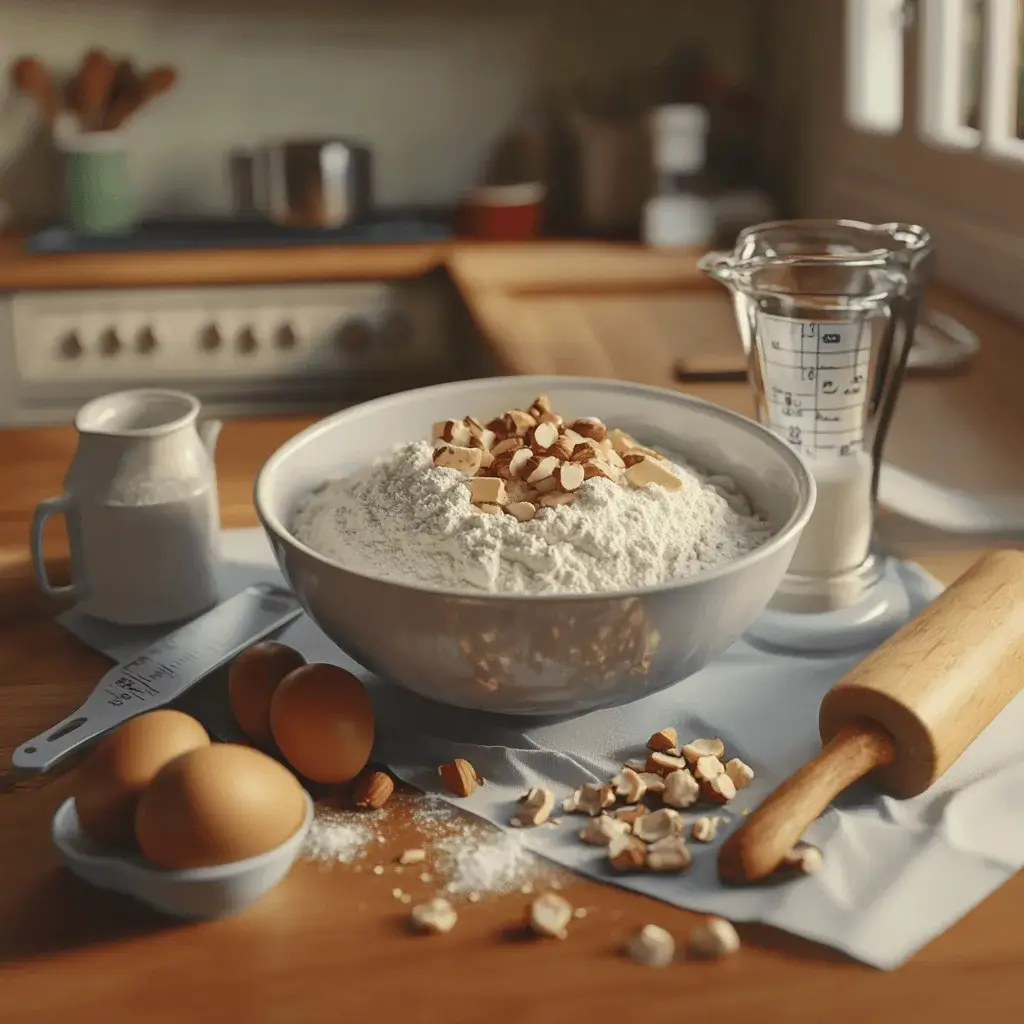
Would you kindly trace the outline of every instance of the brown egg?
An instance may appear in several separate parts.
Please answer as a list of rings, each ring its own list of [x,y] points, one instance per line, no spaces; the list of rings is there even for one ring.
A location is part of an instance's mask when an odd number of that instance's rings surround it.
[[[305,659],[299,652],[283,644],[269,641],[251,645],[233,661],[228,678],[228,692],[231,709],[240,728],[247,738],[260,747],[269,748],[273,743],[269,720],[271,697],[282,679],[291,672],[305,664]]]
[[[79,772],[74,793],[76,813],[84,831],[97,841],[110,845],[130,845],[134,835],[134,819],[137,801],[144,790],[167,763],[187,752],[211,744],[206,731],[195,719],[176,710],[160,709],[133,718],[102,739]]]
[[[135,821],[135,835],[142,853],[154,865],[168,869],[182,869],[218,865],[238,861],[267,852],[289,839],[301,827],[306,811],[306,800],[300,782],[282,765],[265,754],[243,745],[216,744],[190,752],[167,765],[157,776],[139,800]]]
[[[365,688],[355,676],[339,667],[327,664],[309,664],[290,673],[277,688],[271,703],[270,719],[273,736],[281,753],[296,771],[311,780],[323,783],[337,783],[351,780],[361,771],[369,759],[374,737],[373,709]]]

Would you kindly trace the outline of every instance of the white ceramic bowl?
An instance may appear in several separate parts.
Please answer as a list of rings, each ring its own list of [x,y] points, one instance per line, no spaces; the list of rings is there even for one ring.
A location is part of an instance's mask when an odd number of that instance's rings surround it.
[[[313,800],[306,793],[307,809],[303,824],[295,834],[279,846],[265,853],[245,860],[212,867],[173,871],[153,867],[140,856],[113,853],[87,836],[81,828],[72,798],[67,799],[58,809],[52,822],[52,839],[62,861],[74,874],[93,885],[131,896],[170,916],[187,919],[208,919],[237,912],[252,904],[280,882],[289,871],[300,852],[314,815]]]
[[[762,611],[783,577],[816,499],[813,478],[799,457],[781,439],[751,420],[678,392],[604,380],[526,376],[473,380],[410,391],[356,406],[320,421],[287,442],[266,462],[255,484],[255,506],[284,575],[313,620],[347,654],[370,671],[435,701],[493,712],[536,715],[567,715],[627,702],[670,685],[697,671],[739,637]],[[778,532],[768,542],[744,557],[688,578],[634,591],[577,596],[558,595],[526,596],[460,592],[383,580],[346,569],[299,542],[288,529],[301,502],[328,479],[344,476],[404,442],[429,438],[433,422],[469,414],[488,419],[508,408],[526,407],[538,393],[550,395],[553,406],[568,417],[596,416],[633,434],[638,440],[674,451],[707,470],[731,475]],[[592,651],[582,659],[570,653],[575,646]],[[502,670],[481,669],[482,659]]]

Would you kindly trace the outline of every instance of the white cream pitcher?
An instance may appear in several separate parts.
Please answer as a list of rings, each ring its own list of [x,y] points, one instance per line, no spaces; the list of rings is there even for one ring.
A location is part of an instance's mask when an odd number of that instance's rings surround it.
[[[75,419],[79,444],[65,480],[65,494],[42,502],[36,509],[31,528],[31,553],[38,584],[47,595],[78,600],[81,611],[118,625],[154,625],[188,619],[212,607],[218,599],[216,574],[219,548],[219,505],[213,455],[221,425],[216,419],[199,424],[200,402],[191,395],[173,390],[139,389],[105,395],[82,406]],[[47,577],[43,553],[43,528],[53,515],[65,516],[71,556],[71,584],[54,587]]]

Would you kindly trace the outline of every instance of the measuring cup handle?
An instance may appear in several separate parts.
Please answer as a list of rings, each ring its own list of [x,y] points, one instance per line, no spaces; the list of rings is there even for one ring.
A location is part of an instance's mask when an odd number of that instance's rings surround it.
[[[65,494],[60,496],[42,501],[35,509],[31,526],[30,549],[33,568],[37,582],[44,594],[51,597],[76,598],[81,596],[82,590],[78,582],[73,580],[69,585],[55,586],[50,582],[46,569],[43,548],[43,530],[48,519],[56,515],[67,516],[74,506],[75,500],[71,495]],[[73,549],[74,541],[69,530],[69,545]]]

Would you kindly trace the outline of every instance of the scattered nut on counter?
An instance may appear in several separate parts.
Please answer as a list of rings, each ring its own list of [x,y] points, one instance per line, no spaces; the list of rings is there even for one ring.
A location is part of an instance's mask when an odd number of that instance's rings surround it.
[[[509,824],[515,827],[522,826],[536,826],[542,824],[548,820],[554,807],[554,796],[552,792],[543,788],[532,788],[522,797],[519,805],[510,820]]]
[[[441,934],[449,932],[453,929],[458,919],[457,913],[449,901],[441,897],[437,897],[425,903],[414,906],[410,913],[410,921],[414,928],[419,931],[434,934]]]
[[[626,948],[629,955],[638,964],[654,967],[663,967],[671,964],[675,956],[675,940],[669,932],[657,925],[647,924],[628,940]]]
[[[610,429],[596,417],[575,418],[567,427],[562,416],[550,408],[548,396],[538,396],[527,410],[512,409],[484,424],[473,416],[436,422],[432,427],[433,465],[464,474],[471,503],[484,514],[508,514],[519,522],[530,522],[540,509],[569,504],[585,481],[598,477],[623,486],[641,488],[650,484],[677,491],[683,484],[661,453],[639,444],[625,431]]]
[[[455,796],[465,798],[475,791],[484,782],[468,760],[457,758],[437,768],[442,787]]]
[[[395,786],[392,778],[385,772],[377,770],[365,772],[358,778],[353,793],[353,801],[356,808],[377,810],[383,807],[393,794]]]
[[[417,864],[424,862],[426,858],[426,851],[420,848],[410,848],[402,852],[398,860],[399,864],[405,866]]]
[[[698,958],[717,959],[731,955],[739,950],[741,944],[737,931],[731,923],[721,917],[710,917],[692,930],[688,939],[687,949],[688,955]]]
[[[542,936],[563,939],[567,938],[567,927],[573,917],[573,907],[565,898],[557,894],[548,892],[541,895],[531,903],[528,913],[528,925],[534,933]]]

